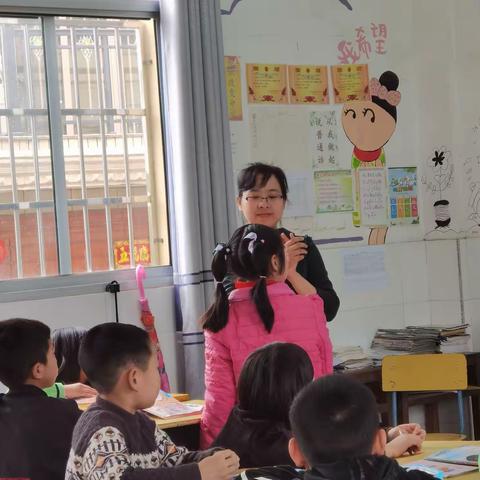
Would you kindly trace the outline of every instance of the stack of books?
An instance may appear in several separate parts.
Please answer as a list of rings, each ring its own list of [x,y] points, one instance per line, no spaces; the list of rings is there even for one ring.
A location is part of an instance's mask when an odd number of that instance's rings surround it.
[[[445,353],[464,352],[473,351],[473,346],[468,324],[456,324],[458,325],[440,326],[410,326],[403,329],[378,329],[371,344],[372,356],[376,361],[386,355],[399,354],[410,354],[433,353],[441,352]]]
[[[372,360],[363,350],[360,346],[338,346],[334,348],[333,356],[334,358],[333,365],[334,363],[334,368],[339,370],[346,369],[355,369],[364,368],[372,365]]]
[[[440,341],[438,331],[434,329],[412,327],[401,329],[378,329],[371,344],[372,353],[375,358],[382,358],[386,355],[396,354],[431,353],[438,351],[438,345]]]

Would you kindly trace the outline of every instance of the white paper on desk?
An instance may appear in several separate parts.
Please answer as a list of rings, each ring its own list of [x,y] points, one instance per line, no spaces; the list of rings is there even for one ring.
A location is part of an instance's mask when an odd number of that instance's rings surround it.
[[[414,470],[426,471],[429,473],[436,474],[437,472],[442,475],[442,477],[438,476],[438,478],[447,478],[455,476],[474,471],[478,468],[477,467],[471,466],[452,464],[447,464],[447,463],[431,461],[423,459],[412,463],[402,465],[407,471]],[[430,471],[425,470],[429,469]]]
[[[180,416],[192,415],[201,412],[203,407],[202,405],[195,404],[191,404],[184,402],[157,402],[154,406],[144,409],[144,410],[152,415],[165,419]]]
[[[343,257],[344,287],[347,293],[359,293],[369,291],[384,290],[389,284],[389,277],[385,267],[385,251],[384,246],[371,246],[347,249],[344,249],[342,253]]]
[[[285,217],[297,217],[314,216],[314,202],[313,181],[312,170],[300,170],[298,171],[287,171],[286,174],[289,188],[288,199],[283,215]]]

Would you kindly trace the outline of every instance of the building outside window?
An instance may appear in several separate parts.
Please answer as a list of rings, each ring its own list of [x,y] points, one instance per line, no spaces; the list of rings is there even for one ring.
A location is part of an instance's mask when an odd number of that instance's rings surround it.
[[[130,268],[139,263],[150,266],[170,264],[160,108],[154,20],[142,20],[63,17],[11,18],[0,18],[0,280]]]

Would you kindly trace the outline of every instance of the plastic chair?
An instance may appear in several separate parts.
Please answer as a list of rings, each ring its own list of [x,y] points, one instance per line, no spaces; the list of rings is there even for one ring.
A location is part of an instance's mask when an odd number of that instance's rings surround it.
[[[408,355],[386,356],[382,362],[382,388],[384,392],[391,392],[392,404],[392,418],[393,426],[398,425],[398,413],[397,392],[419,392],[450,391],[456,393],[459,414],[460,434],[464,437],[465,429],[463,398],[463,391],[467,389],[467,376],[466,357],[461,354],[423,354],[419,355]]]

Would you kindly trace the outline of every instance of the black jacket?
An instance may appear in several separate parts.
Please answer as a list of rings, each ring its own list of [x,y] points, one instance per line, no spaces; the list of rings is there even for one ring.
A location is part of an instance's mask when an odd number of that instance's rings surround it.
[[[70,400],[50,398],[39,388],[29,385],[25,385],[6,394],[0,395],[0,477],[20,477],[32,480],[63,480],[74,427],[81,413],[75,401]]]
[[[418,471],[413,471],[407,472],[394,460],[384,456],[375,456],[371,455],[369,456],[341,461],[329,464],[317,465],[312,469],[305,472],[304,480],[432,480],[433,477],[428,474]]]
[[[367,456],[354,459],[341,461],[329,464],[318,465],[312,469],[305,471],[296,470],[289,466],[266,467],[248,470],[245,473],[248,480],[253,480],[260,477],[270,480],[431,480],[434,478],[428,474],[418,471],[414,471],[406,472],[395,460],[382,456]]]
[[[327,321],[331,321],[336,315],[339,309],[340,301],[336,293],[328,276],[327,271],[320,253],[313,241],[311,237],[305,235],[304,240],[308,248],[307,253],[303,260],[298,263],[297,268],[297,272],[301,275],[316,288],[318,295],[324,300],[324,310]],[[234,289],[234,278],[228,275],[223,282],[225,288],[228,294]],[[284,228],[280,228],[278,232],[283,233],[289,236],[291,232]],[[288,285],[294,290],[290,284]]]
[[[240,457],[240,466],[244,468],[259,467],[269,465],[294,465],[290,457],[288,451],[288,443],[292,435],[290,431],[283,424],[261,419],[254,418],[248,411],[242,410],[236,406],[232,410],[225,425],[220,433],[211,446],[221,447],[233,450]]]

